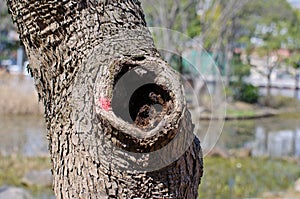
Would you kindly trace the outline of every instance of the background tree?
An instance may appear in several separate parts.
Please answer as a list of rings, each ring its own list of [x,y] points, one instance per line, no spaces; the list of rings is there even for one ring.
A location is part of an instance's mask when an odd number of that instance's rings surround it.
[[[193,23],[191,23],[197,16],[197,9],[199,1],[197,0],[168,0],[164,1],[156,0],[151,1],[142,1],[142,3],[145,8],[146,19],[150,26],[164,28],[176,31],[183,33],[187,33],[187,30],[193,26]],[[164,59],[170,62],[174,53],[180,55],[185,46],[186,38],[180,38],[178,34],[166,34],[162,31],[156,28],[154,34],[157,39],[169,52],[161,52],[164,57]]]
[[[184,33],[190,37],[179,37],[183,34],[168,34],[164,31],[159,30],[154,33],[157,42],[161,44],[169,52],[162,52],[163,57],[171,63],[173,67],[187,76],[186,79],[191,79],[193,83],[193,95],[191,104],[193,105],[195,114],[199,116],[200,112],[207,109],[205,107],[216,107],[206,104],[204,98],[211,97],[204,80],[205,74],[194,73],[189,71],[195,71],[194,66],[199,72],[201,67],[208,68],[209,71],[216,71],[214,61],[207,66],[203,66],[203,62],[199,61],[188,69],[183,64],[188,58],[187,50],[192,49],[196,51],[197,55],[196,60],[200,59],[203,55],[207,56],[206,50],[210,53],[215,62],[221,63],[226,61],[230,62],[227,51],[229,46],[233,44],[232,30],[228,27],[240,8],[244,5],[246,1],[242,1],[232,0],[228,1],[218,0],[203,0],[199,1],[189,0],[170,1],[143,1],[146,11],[146,18],[151,26],[167,28]],[[222,95],[220,78],[217,77],[219,73],[215,72],[215,79],[213,95],[220,96],[215,98],[221,101],[213,102],[217,105],[222,104],[223,99]],[[228,37],[232,39],[228,43]],[[188,70],[190,73],[186,74]],[[225,56],[219,56],[223,54]]]
[[[260,57],[264,57],[266,61],[265,66],[255,69],[267,78],[267,95],[270,95],[271,83],[271,76],[276,67],[278,67],[283,61],[285,57],[282,57],[278,52],[279,49],[288,47],[289,39],[289,33],[294,16],[293,11],[289,3],[285,0],[264,1],[254,0],[247,3],[239,13],[239,20],[240,34],[238,39],[242,43],[246,44],[248,56],[253,53],[257,53]]]
[[[24,44],[30,63],[29,69],[35,80],[35,84],[38,94],[44,105],[54,181],[53,187],[57,199],[80,198],[196,198],[202,172],[202,156],[198,139],[192,134],[193,128],[185,103],[178,75],[161,59],[153,43],[151,35],[147,28],[139,1],[134,0],[88,1],[79,1],[75,0],[59,1],[7,0],[13,20],[17,25],[21,40]],[[134,90],[129,90],[137,84],[142,86]],[[125,81],[126,74],[130,76],[129,80]],[[123,113],[131,116],[127,118]]]
[[[217,52],[221,50],[222,45],[226,46],[230,35],[234,34],[231,27],[232,20],[247,1],[242,1],[232,0],[228,1],[216,0],[202,0],[198,1],[192,0],[182,0],[172,1],[169,0],[165,1],[143,1],[146,11],[147,20],[151,26],[167,28],[187,34],[190,38],[194,38],[198,43],[192,44],[198,50],[203,47],[205,50]],[[181,54],[179,51],[189,47],[186,43],[191,42],[186,38],[171,37],[175,35],[155,33],[159,35],[157,38],[159,42],[175,53]],[[170,61],[172,55],[168,55],[166,60]]]
[[[297,100],[299,88],[300,69],[300,53],[297,51],[295,51],[286,61],[289,66],[293,67],[294,70],[293,73],[294,78],[295,82],[295,91],[294,96]]]
[[[291,50],[292,51],[291,55],[287,60],[289,66],[293,67],[294,71],[295,85],[295,93],[294,95],[296,99],[298,96],[299,87],[300,69],[300,39],[299,35],[300,29],[300,11],[299,9],[295,9],[293,10],[294,16],[289,29],[288,46]]]

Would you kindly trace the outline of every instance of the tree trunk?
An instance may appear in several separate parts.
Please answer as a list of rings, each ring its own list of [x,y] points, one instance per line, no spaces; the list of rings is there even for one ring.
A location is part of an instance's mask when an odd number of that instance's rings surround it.
[[[271,72],[268,72],[267,77],[267,97],[270,97],[271,95]]]
[[[297,100],[298,99],[299,85],[298,87],[299,83],[299,79],[300,73],[298,72],[296,72],[295,77],[295,89],[294,96]]]
[[[39,1],[27,0],[7,0],[12,17],[17,26],[29,59],[31,74],[34,78],[39,97],[44,105],[54,181],[53,188],[57,199],[95,198],[197,198],[198,187],[202,174],[202,155],[199,141],[193,134],[193,126],[190,120],[190,115],[186,108],[183,92],[178,76],[160,57],[153,43],[151,35],[147,29],[140,3],[136,0],[87,1],[81,0],[52,1],[44,0]]]

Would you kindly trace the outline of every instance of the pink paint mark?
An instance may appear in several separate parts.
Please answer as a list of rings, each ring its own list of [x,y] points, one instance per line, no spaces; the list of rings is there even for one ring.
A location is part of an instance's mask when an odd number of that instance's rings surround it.
[[[109,99],[102,97],[100,97],[99,100],[99,104],[102,108],[103,109],[106,111],[109,111],[111,108],[111,103]]]

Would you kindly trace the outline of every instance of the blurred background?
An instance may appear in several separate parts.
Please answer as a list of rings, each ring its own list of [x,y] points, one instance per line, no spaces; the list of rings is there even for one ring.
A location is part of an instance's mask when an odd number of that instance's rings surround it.
[[[160,27],[150,29],[164,59],[182,75],[188,106],[193,114],[193,121],[198,127],[195,133],[206,141],[208,129],[222,119],[221,135],[213,135],[213,148],[207,147],[207,142],[201,142],[206,155],[204,162],[205,170],[199,190],[199,198],[300,198],[300,0],[158,0],[144,0],[142,3],[149,27]],[[51,188],[51,176],[46,133],[43,116],[43,109],[38,100],[33,81],[27,71],[28,62],[22,45],[19,40],[17,32],[8,13],[5,1],[0,1],[0,153],[0,193],[7,190],[23,192],[29,198],[54,198]],[[226,115],[216,115],[212,113],[220,103],[226,103]]]

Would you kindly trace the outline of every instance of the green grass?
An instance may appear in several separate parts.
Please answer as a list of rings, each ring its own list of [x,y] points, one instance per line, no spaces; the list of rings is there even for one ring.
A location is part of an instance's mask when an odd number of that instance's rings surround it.
[[[238,159],[234,158],[227,159],[217,158],[205,158],[205,162],[204,175],[199,190],[200,198],[213,198],[217,199],[257,197],[264,192],[277,191],[284,191],[293,186],[294,182],[300,177],[300,172],[299,165],[295,163],[282,160],[271,159],[253,158]]]
[[[251,117],[255,116],[255,111],[251,110],[236,110],[228,109],[226,115],[230,117]]]
[[[50,159],[45,157],[27,157],[15,156],[1,157],[0,155],[0,187],[6,185],[11,186],[24,187],[21,180],[26,173],[31,170],[39,170],[50,169]],[[27,187],[28,189],[34,193],[49,189],[51,188],[33,187]]]

